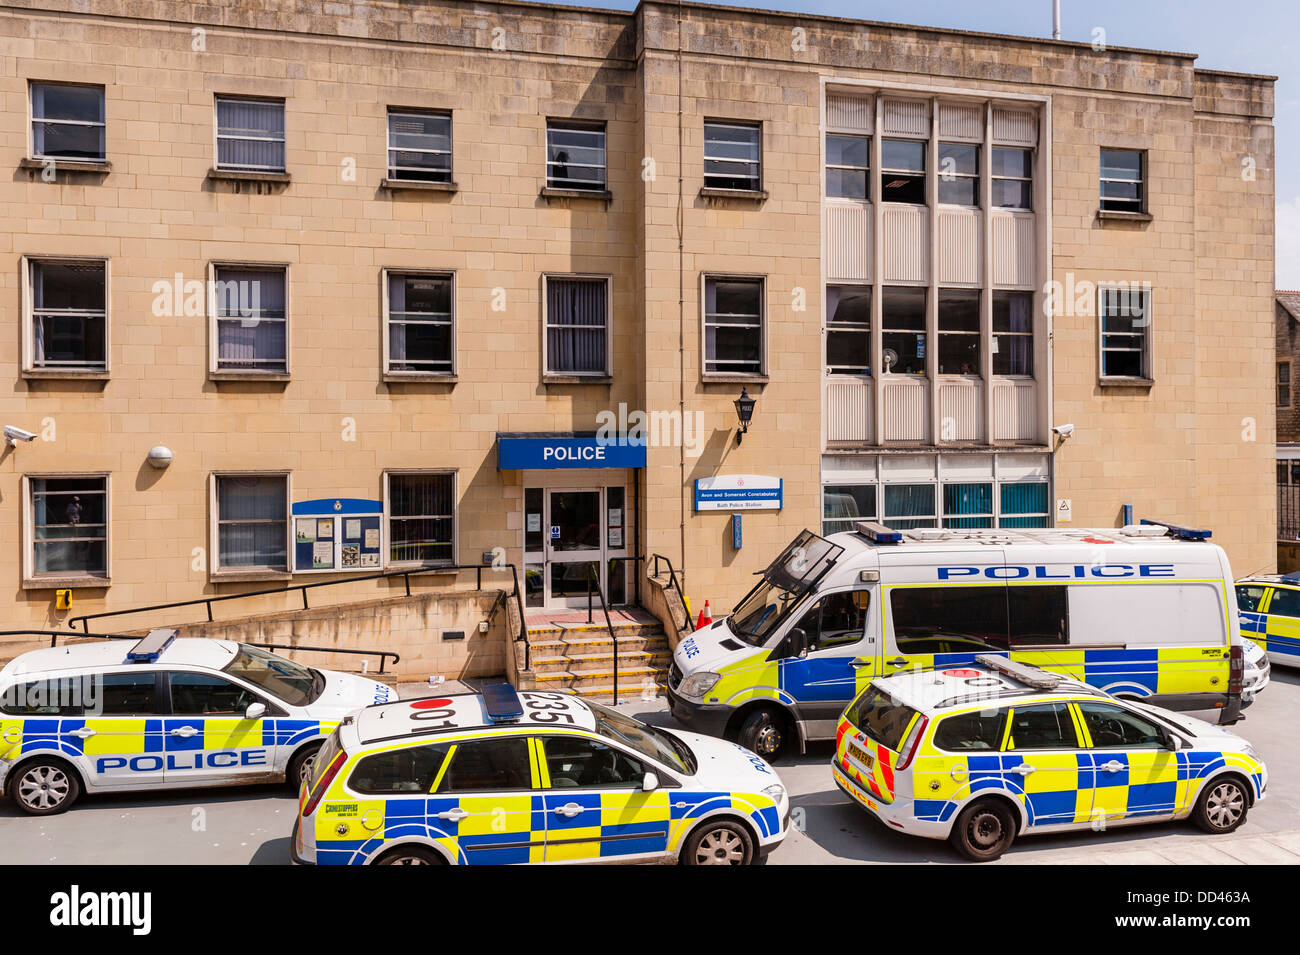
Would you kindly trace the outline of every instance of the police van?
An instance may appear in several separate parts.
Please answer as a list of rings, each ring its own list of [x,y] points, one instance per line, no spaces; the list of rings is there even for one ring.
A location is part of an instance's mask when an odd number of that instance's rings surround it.
[[[789,798],[776,772],[762,758],[732,742],[652,727],[616,710],[568,694],[516,690],[508,684],[494,684],[476,693],[395,702],[368,708],[344,720],[319,754],[312,777],[302,785],[293,839],[293,861],[306,865],[385,865],[670,862],[694,865],[741,865],[757,862],[785,839],[790,827]]]
[[[1209,541],[1210,531],[1147,522],[1116,529],[920,529],[900,531],[865,521],[853,531],[824,538],[805,530],[781,553],[729,615],[681,641],[675,650],[667,686],[673,717],[693,730],[734,739],[769,759],[787,745],[834,737],[840,711],[873,679],[904,669],[959,666],[981,653],[999,653],[1073,677],[1121,697],[1136,698],[1226,724],[1237,721],[1242,709],[1242,648],[1229,564],[1223,550]]]
[[[838,787],[889,827],[910,834],[949,841],[962,854],[978,862],[1001,856],[1019,835],[1089,829],[1100,833],[1114,826],[1189,818],[1211,835],[1231,832],[1243,823],[1251,806],[1266,795],[1268,776],[1258,753],[1244,740],[1212,724],[1133,701],[1121,701],[1086,684],[1002,657],[980,654],[971,665],[897,674],[873,681],[847,708],[838,727],[832,773]]]
[[[226,640],[178,637],[175,630],[153,630],[144,639],[114,639],[39,650],[22,654],[0,669],[0,788],[25,813],[45,815],[64,811],[83,793],[230,785],[288,780],[295,785],[309,773],[317,750],[342,717],[360,708],[396,697],[392,688],[368,678],[307,667],[257,647]]]

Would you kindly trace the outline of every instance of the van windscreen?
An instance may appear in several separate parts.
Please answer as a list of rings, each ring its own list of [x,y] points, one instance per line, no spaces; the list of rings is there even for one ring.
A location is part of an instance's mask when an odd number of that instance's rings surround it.
[[[898,702],[873,685],[851,707],[848,716],[855,727],[876,742],[895,752],[899,752],[906,733],[917,713],[913,708]]]

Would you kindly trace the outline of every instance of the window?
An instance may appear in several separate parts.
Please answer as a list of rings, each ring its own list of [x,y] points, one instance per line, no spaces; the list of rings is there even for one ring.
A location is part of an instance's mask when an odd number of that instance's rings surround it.
[[[1288,483],[1288,467],[1286,463],[1279,461],[1276,466],[1277,484],[1280,485],[1284,485]]]
[[[926,288],[885,286],[882,290],[882,365],[886,373],[926,375]]]
[[[884,524],[896,530],[904,530],[919,527],[935,527],[935,484],[885,484],[884,489]]]
[[[243,716],[250,704],[262,702],[254,693],[223,678],[209,674],[188,672],[173,672],[169,675],[171,690],[172,713],[179,716],[192,715],[203,715]]]
[[[102,162],[106,160],[105,133],[105,92],[103,87],[41,83],[33,83],[31,87],[32,155],[39,159],[49,158],[83,162]]]
[[[607,162],[605,125],[601,123],[584,123],[550,120],[547,124],[547,188],[600,191],[607,189],[606,174]]]
[[[1134,150],[1100,149],[1100,207],[1102,211],[1140,213],[1145,212],[1145,187],[1144,178],[1145,156],[1143,152]]]
[[[761,190],[760,124],[717,121],[704,121],[704,188],[756,191]]]
[[[103,476],[84,477],[34,477],[29,479],[32,532],[31,569],[33,578],[83,575],[108,577],[108,478]]]
[[[528,740],[520,735],[458,743],[451,758],[451,762],[439,787],[439,793],[455,793],[506,790],[528,790],[532,789]]]
[[[29,260],[31,346],[30,364],[31,370],[107,371],[107,261]]]
[[[1257,612],[1265,591],[1264,586],[1246,585],[1236,585],[1236,594],[1238,610],[1248,612]]]
[[[284,172],[286,168],[285,155],[285,104],[283,100],[250,99],[216,96],[216,114],[217,168],[223,170],[263,172]]]
[[[853,725],[873,740],[896,752],[901,749],[905,733],[919,715],[913,708],[897,701],[873,684],[870,689],[861,696],[857,703],[851,705]]]
[[[422,794],[431,792],[448,750],[447,745],[427,745],[423,746],[410,746],[387,752],[376,753],[361,759],[349,778],[348,787],[356,792],[367,795],[399,795]]]
[[[1164,748],[1167,734],[1158,724],[1125,708],[1104,702],[1079,702],[1077,705],[1092,742],[1093,748],[1150,749]]]
[[[979,711],[949,716],[940,721],[934,733],[933,742],[936,747],[951,752],[980,751],[997,751],[1001,749],[1008,713],[1007,709],[993,710],[984,709]]]
[[[945,483],[942,487],[944,511],[943,527],[948,528],[988,528],[993,526],[993,486],[989,483]]]
[[[830,594],[820,599],[794,626],[807,634],[809,652],[836,648],[843,648],[859,642],[864,636],[868,615],[870,596],[869,590],[854,590]]]
[[[1150,326],[1151,290],[1124,286],[1103,286],[1098,289],[1100,302],[1101,378],[1125,378],[1150,379],[1148,330]]]
[[[388,167],[387,176],[390,180],[450,183],[452,179],[451,116],[448,112],[399,109],[389,108],[388,113]]]
[[[1011,647],[1064,645],[1068,643],[1068,591],[1064,585],[1011,585],[1008,589],[1008,630]]]
[[[1004,483],[1000,485],[1001,504],[999,526],[1003,528],[1032,528],[1049,526],[1048,483],[1036,481],[1028,482]]]
[[[940,587],[903,587],[890,590],[890,600],[894,637],[899,652],[916,654],[1000,651],[1008,649],[1006,588],[997,586],[944,586]]]
[[[993,329],[992,347],[993,359],[993,374],[1001,376],[1033,376],[1033,355],[1032,292],[1004,292],[994,291],[992,295]]]
[[[1080,746],[1067,703],[1056,703],[1013,708],[1011,719],[1011,747],[1017,750],[1076,749]]]
[[[387,274],[388,371],[433,374],[454,374],[453,276],[449,273],[391,273]]]
[[[881,195],[883,201],[926,205],[925,162],[926,143],[921,141],[890,139],[882,139],[882,180]]]
[[[991,183],[993,207],[1026,210],[1033,210],[1032,150],[1019,148],[995,147],[991,151]]]
[[[86,704],[95,698],[94,676],[81,677],[67,677],[13,684],[0,693],[0,710],[9,715],[20,716],[60,716],[71,717],[82,716],[87,708]]]
[[[212,308],[215,319],[215,370],[221,372],[286,374],[288,370],[286,287],[287,270],[283,267],[258,268],[217,265],[213,267]]]
[[[871,373],[870,351],[871,305],[871,286],[827,286],[826,366],[830,373],[867,375]]]
[[[826,197],[866,200],[870,199],[869,176],[870,137],[866,136],[830,133],[826,138]]]
[[[1277,367],[1277,406],[1286,407],[1290,405],[1291,382],[1290,377],[1290,362],[1278,362]]]
[[[224,569],[287,571],[288,499],[288,475],[216,475],[215,482],[217,541],[217,568]]]
[[[940,143],[938,149],[938,203],[971,207],[979,207],[979,184],[980,180],[979,159],[979,146],[970,144]]]
[[[764,284],[762,279],[705,276],[705,374],[762,374],[764,366],[764,339],[763,316]]]
[[[609,375],[609,338],[608,315],[609,281],[604,278],[554,277],[546,275],[545,356],[546,374],[604,376]]]
[[[580,737],[547,737],[543,744],[551,789],[591,788],[614,789],[633,789],[641,786],[645,771],[642,764],[619,750],[606,744]]]
[[[1295,618],[1300,618],[1300,591],[1276,587],[1270,600],[1268,611],[1268,615],[1277,615]]]
[[[938,294],[938,362],[940,374],[952,375],[981,376],[980,291],[972,289],[939,289]]]
[[[151,672],[113,673],[99,675],[94,679],[98,686],[98,698],[88,710],[97,715],[107,716],[122,715],[153,714],[158,713],[155,674]]]
[[[873,483],[864,485],[828,485],[823,488],[823,512],[822,533],[825,535],[853,530],[857,521],[874,519],[876,514],[876,487]]]
[[[454,564],[455,474],[450,472],[424,472],[420,473],[389,473],[388,481],[389,563]]]

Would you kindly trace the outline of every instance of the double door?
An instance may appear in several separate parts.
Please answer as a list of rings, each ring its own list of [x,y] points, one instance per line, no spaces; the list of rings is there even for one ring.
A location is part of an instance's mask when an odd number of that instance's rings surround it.
[[[586,607],[590,588],[594,607],[600,604],[593,591],[598,587],[609,605],[626,603],[629,567],[621,558],[629,555],[628,524],[625,489],[620,486],[577,488],[526,488],[524,496],[525,564],[527,602],[530,607]]]

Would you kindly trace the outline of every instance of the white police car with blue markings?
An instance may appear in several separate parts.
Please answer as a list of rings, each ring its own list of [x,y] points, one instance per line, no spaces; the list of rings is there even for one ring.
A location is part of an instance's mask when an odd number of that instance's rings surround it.
[[[225,640],[178,637],[176,630],[155,630],[141,640],[115,639],[37,650],[19,656],[0,669],[0,787],[24,813],[49,814],[66,810],[82,792],[90,793],[288,781],[296,787],[310,772],[317,750],[343,717],[363,707],[397,698],[394,689],[366,677],[311,668],[250,645]]]

